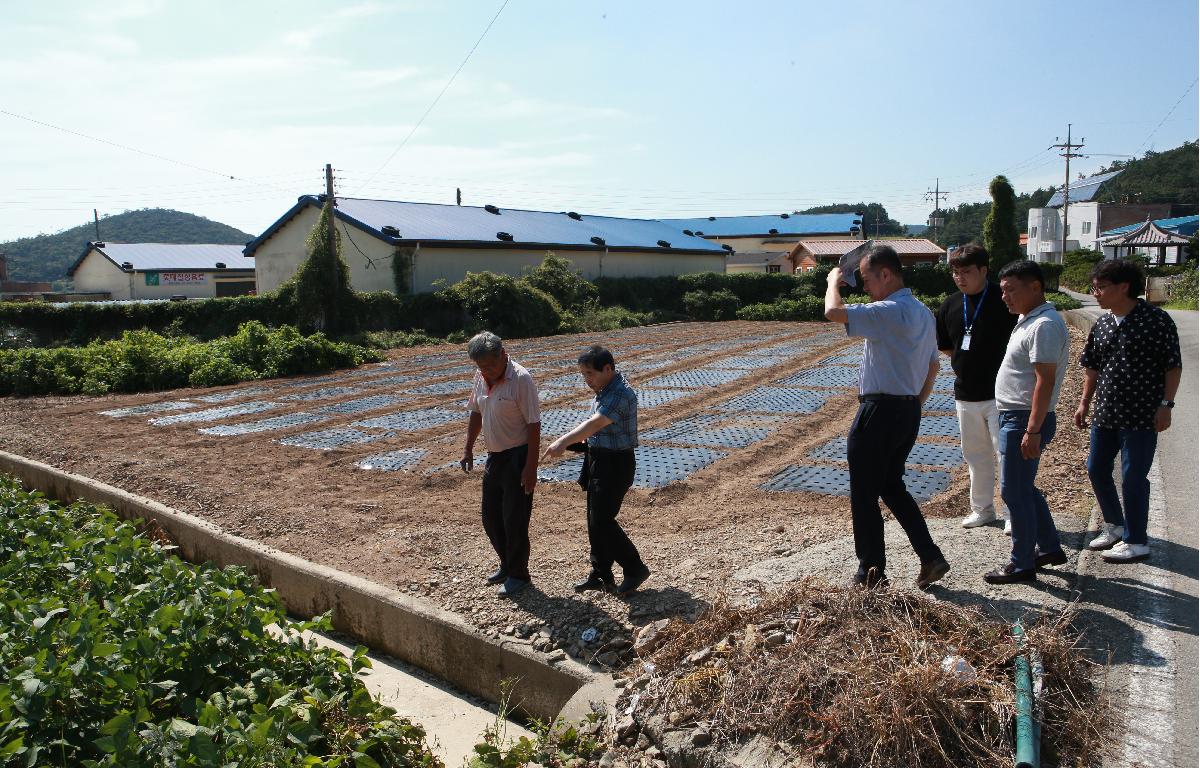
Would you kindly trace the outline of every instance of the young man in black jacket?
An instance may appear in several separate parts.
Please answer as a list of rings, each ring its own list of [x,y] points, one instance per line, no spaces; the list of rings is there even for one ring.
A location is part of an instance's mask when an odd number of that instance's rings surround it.
[[[950,358],[956,376],[954,390],[962,451],[969,468],[971,510],[962,522],[964,528],[973,528],[991,523],[998,517],[995,505],[999,428],[995,391],[996,377],[1005,353],[1007,343],[1017,319],[1003,303],[999,285],[988,280],[989,255],[982,246],[972,244],[959,249],[949,259],[953,280],[960,291],[948,297],[936,314],[938,348]],[[1001,517],[1008,517],[1001,502]],[[1012,531],[1006,519],[1005,533]]]

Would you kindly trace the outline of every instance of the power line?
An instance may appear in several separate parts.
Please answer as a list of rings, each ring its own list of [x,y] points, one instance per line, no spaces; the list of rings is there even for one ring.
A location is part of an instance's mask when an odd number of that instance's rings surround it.
[[[369,185],[376,175],[385,168],[398,153],[402,150],[442,98],[488,33],[507,5],[510,0],[503,0],[502,4],[455,71],[432,102],[425,112],[402,141],[379,168],[367,179],[359,189],[362,189]]]
[[[222,176],[232,180],[241,180],[231,174],[215,170],[122,144],[86,134],[43,121],[27,116],[0,109],[0,113],[11,117],[56,130],[75,136],[146,156],[214,175]]]
[[[1154,135],[1170,117],[1178,106],[1196,85],[1200,78],[1192,82],[1178,100],[1170,109],[1164,117],[1150,133],[1137,150],[1138,153],[1146,146]]]

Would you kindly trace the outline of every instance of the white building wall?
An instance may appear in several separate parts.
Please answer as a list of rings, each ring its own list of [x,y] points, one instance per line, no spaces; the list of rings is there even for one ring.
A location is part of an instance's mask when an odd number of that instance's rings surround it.
[[[112,262],[92,249],[85,257],[74,272],[72,276],[75,291],[83,293],[108,292],[113,300],[127,300],[133,298],[131,291],[131,280],[135,275],[125,272]]]
[[[1030,208],[1027,223],[1029,238],[1027,253],[1030,258],[1044,262],[1061,263],[1062,247],[1063,208]],[[1067,250],[1094,249],[1099,233],[1100,204],[1095,202],[1070,203],[1067,213],[1070,229],[1067,235]]]

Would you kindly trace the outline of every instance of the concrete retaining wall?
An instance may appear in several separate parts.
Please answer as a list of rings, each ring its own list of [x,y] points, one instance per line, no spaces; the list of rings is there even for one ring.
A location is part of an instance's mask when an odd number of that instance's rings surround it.
[[[586,714],[590,701],[615,702],[616,692],[611,679],[569,659],[551,666],[522,643],[492,641],[451,612],[353,575],[328,568],[228,533],[213,524],[141,496],[13,454],[0,452],[0,471],[17,477],[26,487],[68,504],[77,500],[106,505],[124,519],[154,521],[178,545],[181,556],[191,562],[244,566],[265,585],[276,590],[291,613],[305,619],[331,610],[334,627],[376,651],[390,655],[434,675],[459,690],[497,703],[502,680],[517,679],[510,703],[527,715],[549,720],[557,716],[577,718]]]

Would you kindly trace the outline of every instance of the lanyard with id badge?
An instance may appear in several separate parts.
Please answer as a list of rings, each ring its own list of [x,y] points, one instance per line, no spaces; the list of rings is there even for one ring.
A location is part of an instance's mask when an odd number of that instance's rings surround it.
[[[974,314],[968,323],[968,302],[967,295],[963,293],[963,309],[964,335],[960,347],[964,351],[970,350],[972,330],[977,319],[987,294],[989,284],[985,282],[984,289],[977,304]]]

